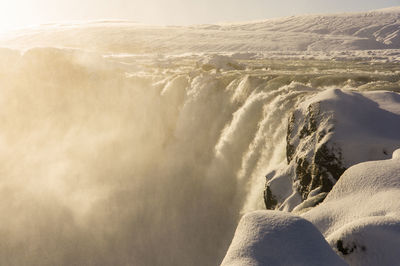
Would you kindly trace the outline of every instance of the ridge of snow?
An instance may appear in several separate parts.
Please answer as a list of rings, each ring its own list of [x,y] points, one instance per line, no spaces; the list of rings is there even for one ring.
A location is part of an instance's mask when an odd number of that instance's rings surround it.
[[[256,211],[243,216],[237,228],[235,235],[228,251],[221,265],[222,266],[278,265],[291,265],[318,266],[323,260],[323,265],[330,266],[336,266],[347,265],[340,257],[336,255],[317,229],[308,221],[292,214],[283,212],[273,211]]]

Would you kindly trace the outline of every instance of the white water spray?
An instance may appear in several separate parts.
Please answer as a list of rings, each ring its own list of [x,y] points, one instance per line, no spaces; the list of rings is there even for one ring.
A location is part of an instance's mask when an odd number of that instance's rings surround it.
[[[0,210],[3,215],[0,225],[0,265],[216,265],[221,261],[229,244],[241,213],[263,207],[264,175],[285,162],[285,142],[288,116],[298,102],[318,90],[295,82],[299,77],[260,71],[251,73],[246,69],[226,71],[211,70],[206,72],[189,60],[177,59],[167,68],[160,68],[150,59],[138,60],[130,65],[124,62],[77,51],[43,48],[31,50],[11,61],[9,67],[1,69],[0,126],[1,203]],[[303,83],[312,83],[313,76],[309,76]]]

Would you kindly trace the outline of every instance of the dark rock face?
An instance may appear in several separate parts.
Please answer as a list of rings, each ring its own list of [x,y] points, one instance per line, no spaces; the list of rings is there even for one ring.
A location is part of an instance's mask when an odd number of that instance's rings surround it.
[[[340,149],[330,142],[329,138],[325,138],[328,132],[326,128],[322,124],[328,124],[329,116],[324,117],[324,114],[320,114],[318,102],[309,106],[307,116],[303,119],[296,119],[295,113],[291,116],[288,128],[287,141],[287,145],[296,152],[300,147],[301,142],[309,142],[305,147],[310,147],[313,143],[315,146],[312,153],[305,156],[291,154],[287,159],[295,160],[296,168],[296,176],[293,180],[300,180],[299,192],[300,192],[303,200],[307,199],[309,193],[316,188],[320,188],[319,192],[329,192],[342,174],[346,169],[342,164],[342,157]],[[293,131],[296,127],[292,124],[302,122],[303,126],[299,132]],[[334,128],[331,128],[329,132],[333,134]]]
[[[361,245],[362,246],[355,244],[357,243],[353,243],[355,242],[350,243],[348,247],[344,245],[342,240],[338,240],[336,243],[336,248],[341,254],[345,256],[350,254],[354,252],[355,251],[360,250],[364,252],[366,251],[366,247]]]
[[[323,144],[315,153],[314,162],[313,162],[316,167],[312,169],[315,177],[311,186],[311,190],[319,186],[321,187],[321,192],[329,192],[332,188],[334,184],[340,177],[346,169],[342,163],[342,155],[340,149],[334,146],[330,149],[327,144]]]
[[[301,198],[302,201],[308,200],[311,191],[312,193],[311,198],[318,194],[324,193],[324,195],[331,190],[333,186],[345,170],[341,150],[331,139],[334,133],[334,127],[335,121],[329,113],[321,113],[319,103],[314,103],[309,105],[306,114],[301,110],[295,110],[290,117],[288,122],[286,154],[288,167],[293,169],[291,177]],[[264,200],[267,209],[275,209],[281,204],[274,193],[267,180],[267,184],[264,194]],[[320,202],[316,201],[316,204]]]
[[[273,209],[275,208],[277,204],[277,200],[276,199],[273,195],[269,186],[267,185],[264,191],[264,199],[265,205],[267,209]]]

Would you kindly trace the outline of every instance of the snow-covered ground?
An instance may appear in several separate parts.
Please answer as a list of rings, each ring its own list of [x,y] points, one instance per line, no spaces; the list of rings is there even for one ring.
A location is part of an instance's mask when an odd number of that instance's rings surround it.
[[[3,215],[0,224],[0,265],[217,265],[226,256],[224,265],[302,263],[306,265],[340,265],[346,262],[352,265],[392,264],[397,258],[398,209],[396,198],[398,151],[391,160],[391,152],[398,148],[400,75],[399,8],[362,13],[331,15],[308,15],[246,23],[160,27],[124,22],[101,22],[38,26],[3,34],[0,43],[0,80],[0,211]],[[281,174],[295,170],[288,161],[287,144],[297,144],[299,158],[318,147],[318,135],[313,134],[313,119],[307,118],[310,105],[320,106],[317,113],[323,117],[318,133],[328,130],[325,139],[340,146],[343,157],[342,166],[348,169],[336,185],[332,179],[333,190],[319,206],[312,207],[328,193],[307,183],[301,196],[297,193],[297,180]],[[294,214],[265,211],[245,215],[229,248],[238,220],[243,214],[264,208],[265,175],[283,186],[271,185],[272,194],[278,199],[275,205],[285,210],[294,210]],[[299,114],[297,121],[311,126],[288,138],[293,113]],[[353,166],[364,160],[387,159]]]
[[[400,49],[400,6],[388,9],[378,10],[369,12],[327,15],[308,15],[271,19],[261,21],[242,23],[232,23],[209,25],[177,26],[150,26],[124,21],[102,21],[87,23],[49,24],[9,33],[5,35],[0,45],[15,47],[22,49],[32,46],[51,46],[90,49],[103,52],[126,53],[171,53],[175,54],[188,53],[249,51],[253,52],[276,51],[332,51],[355,50]]]

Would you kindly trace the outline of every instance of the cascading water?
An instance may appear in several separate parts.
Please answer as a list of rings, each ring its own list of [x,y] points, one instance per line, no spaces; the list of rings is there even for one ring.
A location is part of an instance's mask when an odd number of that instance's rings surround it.
[[[263,208],[264,175],[286,162],[285,146],[288,116],[299,101],[319,90],[306,86],[320,81],[314,73],[309,76],[289,73],[273,73],[269,70],[251,69],[218,71],[212,70],[206,71],[195,65],[193,58],[173,58],[162,62],[147,58],[134,58],[128,62],[116,57],[106,59],[96,55],[68,50],[42,48],[28,51],[22,56],[15,55],[9,66],[2,67],[0,74],[1,94],[0,117],[1,211],[3,217],[0,223],[0,265],[217,265],[221,261],[232,238],[238,220],[243,212]]]

